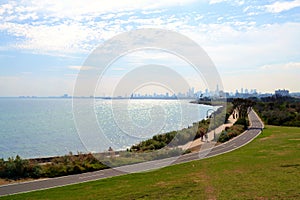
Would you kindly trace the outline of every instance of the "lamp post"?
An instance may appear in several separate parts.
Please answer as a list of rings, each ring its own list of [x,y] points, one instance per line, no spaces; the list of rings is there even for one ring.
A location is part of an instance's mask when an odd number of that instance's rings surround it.
[[[215,129],[216,129],[215,124],[215,113],[214,115],[215,110],[213,109],[208,109],[206,115],[207,113],[207,118],[209,118],[208,112],[209,113],[211,111],[212,111],[211,116],[213,117],[214,121],[213,127],[214,129],[214,136],[213,140],[215,141],[216,140],[216,136]]]

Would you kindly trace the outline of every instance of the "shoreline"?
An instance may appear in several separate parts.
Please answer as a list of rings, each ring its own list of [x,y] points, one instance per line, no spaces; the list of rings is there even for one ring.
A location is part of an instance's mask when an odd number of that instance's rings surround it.
[[[110,131],[105,135],[114,138],[107,142],[98,141],[96,145],[86,148],[80,140],[80,133],[78,134],[72,113],[72,107],[71,102],[62,102],[50,99],[49,108],[47,101],[42,100],[38,102],[38,106],[35,106],[34,99],[27,101],[31,102],[21,113],[18,109],[14,109],[14,105],[19,106],[23,106],[23,101],[17,98],[16,102],[8,105],[13,105],[12,109],[3,110],[8,114],[3,113],[3,129],[0,135],[4,136],[4,140],[0,142],[1,149],[0,154],[0,159],[7,159],[18,155],[25,159],[41,159],[62,156],[71,152],[75,153],[80,152],[86,153],[93,152],[104,152],[108,149],[107,145],[111,145],[116,150],[124,150],[139,142],[151,137],[155,134],[181,130],[204,118],[205,107],[194,105],[190,103],[193,99],[181,99],[177,101],[156,99],[150,100],[133,100],[132,112],[133,116],[139,114],[137,121],[147,128],[146,123],[150,122],[147,111],[137,111],[140,109],[151,109],[151,106],[161,105],[162,106],[166,105],[164,116],[167,121],[163,123],[167,126],[157,129],[147,132],[145,128],[143,134],[139,134],[139,127],[135,127],[137,138],[129,138],[124,142],[117,138],[116,135],[122,136],[123,132],[112,119],[114,112],[110,111],[102,114],[100,113],[110,107],[110,102],[116,102],[116,105],[122,105],[122,110],[118,112],[120,117],[125,111],[123,105],[128,104],[126,100],[95,100],[103,103],[104,108],[99,108],[98,120],[106,131]],[[191,111],[197,110],[196,114],[186,112],[186,116],[183,121],[180,117],[180,108]],[[14,124],[14,121],[8,120],[10,115],[21,123]],[[35,117],[35,112],[40,112],[40,117]],[[154,115],[154,120],[160,120],[159,118]],[[148,121],[139,121],[140,118]],[[198,110],[203,112],[198,115]],[[31,109],[32,104],[35,109]],[[173,121],[171,116],[175,116]],[[62,122],[58,121],[61,117]],[[7,105],[4,101],[3,105]],[[83,106],[87,105],[84,102]],[[48,114],[53,111],[53,114]],[[124,138],[127,137],[124,133]],[[105,101],[109,102],[108,105]]]
[[[94,154],[103,154],[107,153],[107,148],[106,150],[99,152],[87,152],[83,150],[83,151],[74,150],[62,152],[61,154],[53,154],[42,156],[44,155],[30,156],[22,155],[23,154],[17,154],[9,156],[0,157],[0,159],[8,160],[10,158],[15,157],[18,155],[22,157],[22,159],[25,159],[31,161],[36,161],[39,163],[49,162],[49,160],[61,157],[67,155],[71,152],[74,154],[72,155],[78,155],[78,153],[87,154],[91,153]],[[173,131],[177,131],[175,132],[181,131],[190,127],[194,125],[192,124],[198,123],[203,120],[205,120],[208,118],[204,118],[192,122],[181,128],[176,130],[171,130],[166,132],[160,133],[158,134],[166,134]],[[190,99],[178,99],[187,102],[187,104],[197,104],[206,106],[209,104],[200,104],[189,100],[192,100]],[[121,152],[126,151],[127,148],[131,148],[131,147],[136,144],[133,144],[123,149],[118,149],[114,151],[116,152]],[[144,141],[148,139],[144,139],[138,142],[139,143]],[[209,106],[216,107],[218,106],[209,105]],[[153,137],[154,136],[149,136],[149,139]],[[160,99],[152,99],[155,100],[162,100]]]
[[[16,179],[0,178],[0,186],[5,185],[16,184],[30,181],[43,180],[51,179],[53,177],[40,177],[38,178],[22,178]],[[205,142],[199,140],[201,139],[200,138],[189,142],[193,144],[185,144],[188,145],[188,148],[186,148],[191,150],[190,153],[192,153],[202,146]],[[41,163],[46,162],[44,161],[49,161],[49,159],[57,158],[61,158],[63,156],[58,156],[54,157],[42,158],[32,159],[29,160],[33,160],[38,161]],[[223,128],[232,126],[236,121],[236,118],[234,121],[232,118],[232,114],[229,121],[230,122],[224,124],[219,127],[215,128],[218,129],[222,126],[223,126]],[[97,153],[99,154],[103,154],[107,156],[108,157],[113,158],[111,152],[106,152],[102,153]],[[213,132],[215,130],[211,130],[208,134]],[[69,156],[73,156],[77,157],[77,155],[70,155]],[[96,170],[96,171],[100,171],[104,169],[98,169],[100,170]],[[118,151],[118,152],[119,153],[125,151]],[[180,146],[179,146],[175,148],[180,148]],[[81,154],[84,155],[88,155],[86,154]],[[60,177],[62,176],[58,176],[56,177]],[[118,153],[117,152],[115,152],[113,153]],[[64,156],[68,156],[68,155],[66,155]],[[82,173],[87,173],[85,172],[84,172]],[[221,131],[223,130],[222,128]],[[200,145],[199,142],[201,143]]]
[[[204,142],[199,138],[188,142],[183,145],[179,145],[165,148],[163,147],[160,149],[149,151],[135,152],[133,149],[134,155],[133,157],[127,157],[128,150],[116,151],[108,151],[97,153],[84,153],[78,152],[78,154],[73,154],[71,153],[60,156],[52,156],[39,158],[21,159],[23,160],[27,160],[28,162],[43,168],[53,164],[55,165],[59,164],[63,164],[63,160],[75,160],[79,159],[83,157],[88,157],[92,156],[99,161],[100,164],[106,166],[99,169],[91,170],[93,171],[97,171],[112,167],[127,165],[133,164],[145,161],[149,158],[143,157],[145,153],[149,153],[155,157],[150,157],[150,161],[164,158],[172,156],[174,152],[180,153],[177,155],[181,155],[194,152],[196,148],[200,148]],[[38,180],[51,178],[51,176],[45,175],[47,176],[43,176],[35,178],[22,178],[22,177],[14,179],[8,178],[0,178],[0,185],[4,185],[14,183],[22,182],[26,182],[32,180]],[[193,122],[193,126],[185,128],[181,130],[193,129],[201,121]],[[208,132],[209,137],[209,141],[212,141],[211,136],[214,129]],[[87,171],[83,171],[75,174],[79,174],[87,172],[92,172],[89,170]],[[131,146],[129,150],[131,151],[133,146]],[[60,175],[53,177],[62,177]],[[220,109],[220,106],[216,111]],[[221,125],[225,127],[225,124]],[[168,134],[165,133],[161,135]],[[144,140],[140,142],[145,142]],[[113,164],[117,164],[116,166]],[[71,173],[67,175],[73,174]],[[215,128],[218,129],[219,127]],[[132,160],[126,160],[131,159]],[[113,160],[113,162],[110,161]]]

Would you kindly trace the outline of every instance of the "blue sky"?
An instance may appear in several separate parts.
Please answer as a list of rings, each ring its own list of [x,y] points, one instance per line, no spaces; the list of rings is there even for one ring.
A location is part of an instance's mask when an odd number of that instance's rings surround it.
[[[300,73],[300,0],[280,1],[272,0],[268,1],[226,0],[166,0],[154,1],[142,0],[132,1],[128,0],[114,1],[64,1],[56,0],[48,2],[35,0],[31,1],[0,1],[0,96],[37,95],[41,96],[71,94],[80,68],[91,51],[99,45],[117,34],[136,29],[145,28],[159,28],[172,30],[185,35],[197,42],[208,54],[215,64],[220,74],[226,91],[233,91],[237,88],[242,88],[256,89],[263,92],[271,92],[279,88],[284,88],[294,91],[300,91],[298,78]],[[176,66],[176,58],[172,58],[170,63],[170,55],[163,56],[158,52],[141,52],[134,55],[130,55],[116,62],[105,77],[105,81],[112,87],[124,73],[129,70],[132,64],[149,64],[156,59],[164,64]],[[186,70],[181,72],[193,87],[204,90],[206,85],[197,82],[198,78],[194,77],[192,71]],[[111,89],[105,87],[98,94],[107,94]],[[84,70],[92,70],[91,67]]]

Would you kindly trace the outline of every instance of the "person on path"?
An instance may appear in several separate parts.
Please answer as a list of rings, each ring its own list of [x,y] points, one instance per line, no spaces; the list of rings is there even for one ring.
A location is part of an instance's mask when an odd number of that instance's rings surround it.
[[[205,136],[205,141],[208,142],[208,137],[207,133],[203,136]]]

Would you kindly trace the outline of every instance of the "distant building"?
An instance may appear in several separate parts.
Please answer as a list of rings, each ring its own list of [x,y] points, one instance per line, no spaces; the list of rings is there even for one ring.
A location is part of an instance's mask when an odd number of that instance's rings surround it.
[[[210,96],[209,91],[208,89],[205,89],[205,95],[206,97]]]
[[[289,90],[284,90],[286,89],[280,90],[281,89],[275,91],[275,93],[276,96],[291,96],[289,94]]]
[[[218,97],[219,95],[220,90],[219,89],[219,85],[217,84],[215,93]]]
[[[297,98],[300,98],[300,92],[296,92],[298,93],[291,93],[290,95]]]
[[[68,94],[63,94],[65,95],[61,96],[61,98],[69,98]]]

